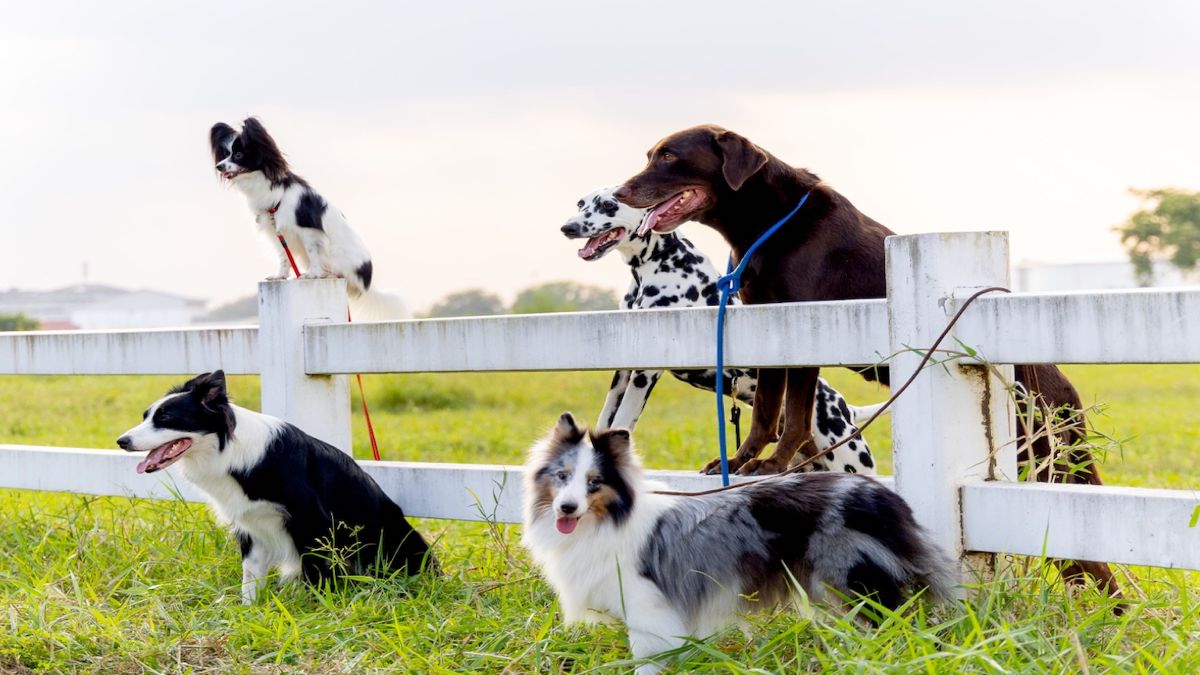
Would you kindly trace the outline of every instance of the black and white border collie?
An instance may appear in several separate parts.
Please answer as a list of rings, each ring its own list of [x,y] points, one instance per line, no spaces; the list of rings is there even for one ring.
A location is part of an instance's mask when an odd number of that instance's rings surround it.
[[[402,511],[350,456],[281,420],[233,405],[228,398],[223,371],[198,375],[147,408],[142,422],[119,437],[116,444],[125,451],[150,453],[137,466],[138,473],[153,473],[177,462],[185,478],[205,494],[219,519],[230,524],[242,548],[242,600],[252,604],[271,570],[277,568],[283,581],[301,575],[312,583],[331,575],[334,557],[345,563],[352,574],[412,574],[438,566],[424,539],[408,523]]]
[[[621,305],[626,310],[717,305],[719,295],[717,285],[719,274],[714,264],[690,241],[676,233],[659,234],[651,229],[640,235],[636,232],[652,209],[633,208],[612,197],[618,186],[607,186],[584,196],[577,204],[578,212],[560,228],[569,239],[587,239],[577,255],[585,261],[598,260],[615,249],[628,265],[633,279]],[[859,431],[857,425],[872,416],[883,404],[863,407],[848,404],[844,396],[820,377],[813,412],[815,454],[827,454],[827,449]],[[658,370],[616,370],[595,429],[617,428],[634,429],[662,372]],[[868,444],[862,437],[833,450],[832,454],[812,463],[804,470],[830,470],[875,475],[875,463]],[[753,369],[727,368],[724,379],[725,394],[752,406],[758,381]],[[670,371],[677,379],[710,392],[715,388],[715,369]],[[804,461],[805,456],[798,453],[793,463]],[[730,298],[730,304],[739,304],[736,296]]]
[[[835,472],[799,473],[761,480],[740,488],[701,496],[678,496],[655,493],[664,486],[645,480],[627,430],[617,429],[588,433],[566,412],[548,436],[534,445],[525,468],[523,542],[558,595],[565,622],[617,620],[626,623],[632,655],[639,660],[682,647],[689,638],[706,638],[735,620],[737,613],[771,608],[788,599],[798,584],[811,599],[840,602],[864,596],[892,609],[921,588],[939,602],[955,597],[959,569],[915,521],[906,502],[872,478]],[[649,660],[637,672],[656,673],[661,664]]]
[[[344,278],[356,312],[370,314],[372,318],[407,318],[407,312],[399,298],[388,294],[370,293],[374,265],[365,245],[340,211],[333,207],[302,178],[291,171],[283,154],[260,121],[252,116],[244,121],[240,132],[224,122],[215,124],[210,131],[210,143],[217,173],[245,195],[258,227],[269,239],[268,245],[277,252],[278,269],[268,280],[287,279],[292,273],[290,262],[277,237],[282,235],[302,272],[301,278]]]

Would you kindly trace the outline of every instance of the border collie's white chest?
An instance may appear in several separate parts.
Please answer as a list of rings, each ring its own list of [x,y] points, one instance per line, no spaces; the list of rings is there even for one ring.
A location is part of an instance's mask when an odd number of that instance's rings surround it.
[[[252,541],[251,556],[267,567],[278,566],[284,578],[295,576],[300,571],[300,556],[294,541],[285,526],[289,515],[282,506],[274,502],[250,499],[236,479],[227,472],[197,471],[195,466],[184,462],[182,467],[186,478],[207,495],[210,506],[219,520],[230,525],[235,532],[247,534]]]

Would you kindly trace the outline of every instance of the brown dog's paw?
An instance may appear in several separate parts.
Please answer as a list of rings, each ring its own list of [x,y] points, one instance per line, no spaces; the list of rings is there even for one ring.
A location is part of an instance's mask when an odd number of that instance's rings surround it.
[[[787,467],[787,462],[783,461],[776,457],[772,456],[765,459],[755,459],[745,463],[736,473],[740,475],[751,476],[762,476],[776,474],[784,471]]]
[[[701,473],[709,475],[721,475],[721,462],[720,458],[716,458],[705,465]],[[729,472],[735,474],[744,462],[736,456],[728,458]]]

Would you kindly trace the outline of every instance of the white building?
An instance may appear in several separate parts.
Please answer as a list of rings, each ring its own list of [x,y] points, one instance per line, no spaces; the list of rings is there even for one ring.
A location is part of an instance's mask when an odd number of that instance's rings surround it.
[[[43,291],[12,290],[0,293],[0,314],[22,314],[37,320],[48,327],[90,329],[150,328],[188,325],[204,311],[205,301],[152,290],[129,290],[94,284],[79,284],[58,289]]]

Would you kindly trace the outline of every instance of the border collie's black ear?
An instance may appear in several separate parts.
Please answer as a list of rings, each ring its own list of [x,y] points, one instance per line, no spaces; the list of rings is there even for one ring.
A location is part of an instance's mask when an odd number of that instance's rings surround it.
[[[553,435],[555,439],[561,442],[566,442],[575,443],[582,439],[585,432],[578,425],[573,415],[569,412],[564,412],[557,421],[553,431]]]
[[[215,123],[210,131],[210,144],[214,159],[214,162],[219,162],[223,157],[221,153],[225,153],[227,143],[233,138],[237,136],[237,132],[229,125],[222,122]]]
[[[262,164],[261,170],[268,179],[273,182],[280,182],[288,172],[288,166],[284,157],[273,139],[259,120],[252,116],[243,120],[243,129],[241,135],[243,145],[254,150],[260,157]]]
[[[183,385],[181,391],[189,392],[193,396],[199,399],[203,407],[209,410],[215,411],[216,407],[228,402],[226,379],[222,369],[208,373],[204,373],[193,378]]]
[[[734,132],[725,130],[719,133],[715,139],[721,150],[723,157],[723,164],[722,169],[724,177],[729,186],[735,191],[739,190],[746,181],[765,166],[768,160],[766,153],[747,139]]]
[[[227,386],[224,370],[216,370],[208,375],[208,377],[201,401],[205,408],[213,409],[215,405],[223,404],[228,402]]]

